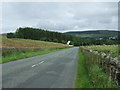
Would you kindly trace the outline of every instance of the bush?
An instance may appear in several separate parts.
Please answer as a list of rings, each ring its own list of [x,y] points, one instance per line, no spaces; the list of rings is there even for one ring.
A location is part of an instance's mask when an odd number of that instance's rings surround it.
[[[7,33],[7,38],[15,38],[15,34],[13,33]]]

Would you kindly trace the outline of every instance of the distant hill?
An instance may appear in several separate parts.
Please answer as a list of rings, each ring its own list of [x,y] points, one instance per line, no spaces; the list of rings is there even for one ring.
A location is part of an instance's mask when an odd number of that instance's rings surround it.
[[[70,31],[65,33],[69,34],[74,35],[78,37],[85,38],[104,38],[117,37],[118,35],[118,31],[120,34],[120,31],[108,30],[91,30],[87,31]]]
[[[112,34],[117,34],[118,32],[119,31],[107,30],[92,30],[88,31],[70,31],[65,33],[74,34],[109,34],[107,33]]]

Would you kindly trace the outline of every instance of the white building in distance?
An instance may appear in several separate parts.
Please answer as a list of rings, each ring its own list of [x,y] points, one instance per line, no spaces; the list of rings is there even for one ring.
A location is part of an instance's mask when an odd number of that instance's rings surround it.
[[[74,45],[70,45],[70,41],[68,41],[67,44],[67,46],[72,46]]]

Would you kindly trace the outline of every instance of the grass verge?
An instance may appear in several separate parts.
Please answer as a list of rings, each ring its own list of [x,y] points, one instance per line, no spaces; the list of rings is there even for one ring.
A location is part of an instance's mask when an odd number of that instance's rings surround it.
[[[48,49],[40,50],[32,52],[33,51],[29,52],[20,52],[12,54],[7,56],[3,56],[2,59],[1,61],[0,59],[0,63],[7,63],[8,62],[17,60],[26,58],[34,56],[46,54],[59,51],[66,49],[69,49],[67,48],[64,48],[60,49]]]
[[[118,88],[117,84],[116,86],[115,84],[108,76],[103,70],[101,66],[100,68],[100,65],[97,64],[97,59],[99,59],[98,56],[92,55],[92,53],[87,52],[83,50],[79,50],[78,66],[77,76],[76,81],[76,85],[75,83],[76,88]]]
[[[117,84],[116,86],[115,84],[108,76],[105,72],[103,72],[102,68],[97,65],[93,65],[90,69],[89,74],[90,80],[94,88],[117,88]]]
[[[91,87],[89,80],[89,78],[86,70],[86,66],[85,63],[86,65],[83,54],[82,53],[80,49],[79,51],[79,52],[78,56],[79,54],[78,59],[78,67],[77,74],[76,83],[75,84],[76,88],[87,88]]]

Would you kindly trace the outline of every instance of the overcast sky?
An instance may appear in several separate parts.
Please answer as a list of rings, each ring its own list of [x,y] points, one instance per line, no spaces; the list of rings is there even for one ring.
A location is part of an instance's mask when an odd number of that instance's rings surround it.
[[[2,15],[3,22],[2,20],[3,27],[2,32],[4,33],[11,32],[15,32],[16,28],[21,27],[33,27],[45,29],[53,31],[63,32],[73,30],[81,31],[86,30],[93,30],[97,29],[102,30],[100,29],[106,30],[104,29],[111,30],[117,30],[118,28],[118,3],[116,2],[102,2],[104,3],[96,2],[85,2],[87,3],[79,2],[74,3],[72,2],[50,2],[52,3],[46,2],[47,3],[39,2],[34,3],[32,2],[7,2],[2,4]],[[0,19],[1,21],[1,17]]]

